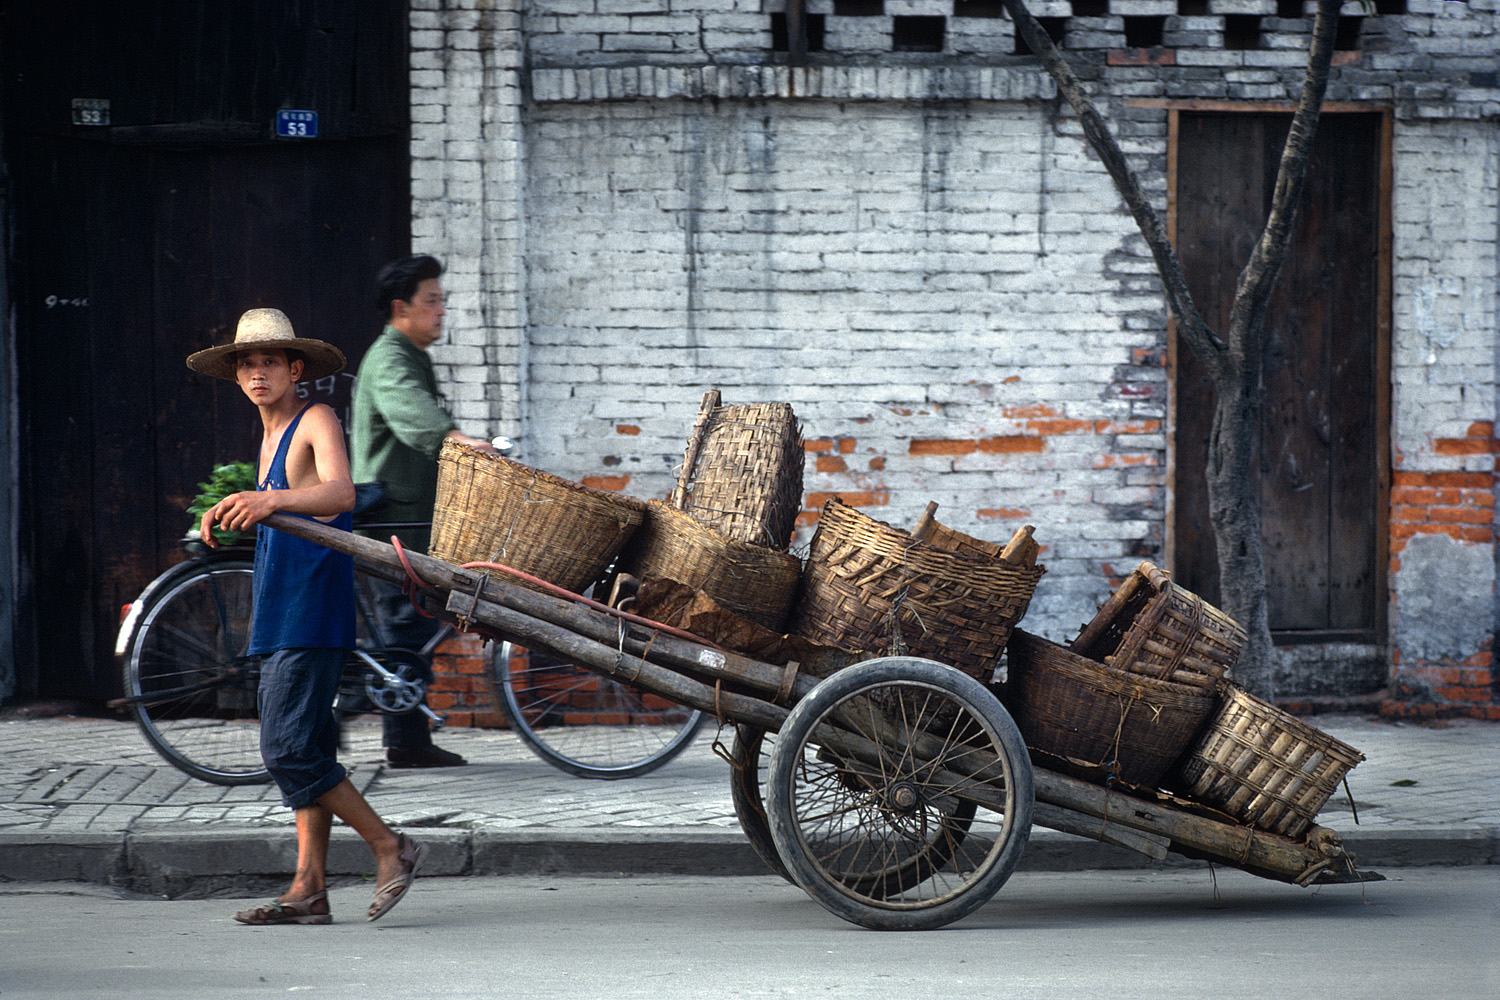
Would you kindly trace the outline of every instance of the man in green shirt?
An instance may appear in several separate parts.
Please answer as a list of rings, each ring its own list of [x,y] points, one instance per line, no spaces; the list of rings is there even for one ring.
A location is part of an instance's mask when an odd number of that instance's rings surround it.
[[[387,323],[361,361],[354,392],[350,449],[352,474],[355,482],[381,482],[387,500],[379,515],[381,522],[431,522],[435,500],[439,450],[448,437],[492,454],[494,447],[459,432],[439,393],[428,348],[440,338],[445,313],[441,262],[430,256],[418,255],[391,262],[377,276],[376,304]],[[388,762],[397,767],[449,766],[466,763],[461,756],[433,746],[426,716],[418,711],[383,717]],[[420,651],[441,625],[417,614],[399,587],[377,581],[376,603],[385,644]],[[395,530],[405,547],[426,553],[431,533],[426,527]]]

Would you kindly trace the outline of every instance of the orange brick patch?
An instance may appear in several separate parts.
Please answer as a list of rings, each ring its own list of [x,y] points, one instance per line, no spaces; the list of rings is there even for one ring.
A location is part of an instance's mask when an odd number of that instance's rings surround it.
[[[616,492],[624,490],[630,481],[630,475],[615,475],[613,476],[585,476],[582,480],[583,485],[602,490]]]
[[[1494,520],[1495,478],[1494,473],[1456,472],[1427,473],[1402,471],[1394,473],[1390,498],[1389,530],[1393,572],[1399,568],[1398,556],[1410,538],[1426,534],[1445,534],[1458,540],[1478,544],[1493,544],[1495,540]],[[1474,426],[1487,432],[1489,424]]]
[[[501,711],[488,664],[488,650],[478,636],[466,634],[452,637],[437,648],[433,657],[434,682],[429,691],[428,703],[433,710],[445,715],[448,726],[503,728],[508,726]]]

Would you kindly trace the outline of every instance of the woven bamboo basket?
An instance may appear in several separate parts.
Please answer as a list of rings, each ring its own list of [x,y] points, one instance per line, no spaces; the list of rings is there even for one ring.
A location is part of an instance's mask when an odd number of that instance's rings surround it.
[[[803,570],[800,595],[789,626],[792,633],[815,642],[855,651],[903,651],[948,663],[987,683],[1014,626],[1024,615],[1044,568],[1019,557],[985,559],[943,548],[856,511],[835,498],[825,505]],[[1030,540],[1028,528],[1016,534]]]
[[[1359,751],[1236,686],[1230,684],[1194,747],[1184,756],[1177,776],[1180,790],[1200,802],[1218,808],[1244,824],[1295,839],[1305,831],[1348,771],[1365,759]]]
[[[450,440],[442,445],[429,555],[452,563],[499,562],[574,592],[580,592],[598,579],[644,517],[646,501],[589,487]]]
[[[719,391],[707,392],[689,440],[672,504],[732,540],[786,550],[793,532],[803,495],[804,442],[792,407],[784,402],[721,406]]]
[[[730,539],[694,518],[655,499],[649,503],[643,523],[620,554],[618,569],[644,579],[670,579],[705,593],[720,606],[780,634],[796,597],[802,562],[789,553]]]
[[[1155,789],[1188,748],[1217,701],[1211,691],[1114,669],[1087,659],[1058,644],[1018,629],[1012,633],[1007,652],[1008,677],[1003,697],[1031,751],[1058,757],[1060,762],[1040,761],[1098,783],[1114,781]]]
[[[1212,690],[1220,686],[1246,644],[1246,632],[1237,622],[1196,595],[1174,584],[1168,575],[1149,562],[1142,562],[1069,646],[1076,653],[1119,669]]]

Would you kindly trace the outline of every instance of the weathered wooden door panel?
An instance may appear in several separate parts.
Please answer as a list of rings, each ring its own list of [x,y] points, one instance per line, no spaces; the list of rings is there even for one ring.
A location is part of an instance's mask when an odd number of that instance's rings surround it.
[[[1379,287],[1380,116],[1373,114],[1323,115],[1291,248],[1269,308],[1263,383],[1261,498],[1272,630],[1278,633],[1377,639],[1380,627],[1381,452],[1385,438],[1381,422]],[[1195,295],[1215,329],[1225,329],[1235,282],[1266,215],[1289,115],[1182,113],[1178,128],[1177,241]],[[1177,580],[1213,601],[1219,589],[1203,474],[1212,408],[1212,390],[1188,351],[1177,354],[1173,565]]]
[[[181,554],[176,544],[189,524],[184,508],[215,462],[253,458],[259,431],[255,413],[234,386],[193,374],[182,363],[189,352],[227,340],[243,310],[265,304],[285,309],[300,332],[335,342],[355,363],[380,326],[368,292],[377,266],[410,249],[405,37],[406,4],[389,0],[334,6],[296,0],[276,6],[169,2],[145,8],[64,2],[8,10],[3,54],[18,70],[7,77],[6,153],[16,195],[14,291],[19,369],[21,590],[17,615],[18,678],[22,694],[92,698],[114,695],[119,684],[111,650],[120,607]],[[274,111],[287,106],[319,110],[321,135],[308,141],[272,138]],[[72,97],[110,98],[112,125],[90,129],[71,126],[67,111]],[[348,376],[303,389],[347,412]]]

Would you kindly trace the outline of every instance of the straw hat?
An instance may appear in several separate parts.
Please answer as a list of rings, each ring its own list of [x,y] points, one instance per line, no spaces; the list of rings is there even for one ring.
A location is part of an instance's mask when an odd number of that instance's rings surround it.
[[[186,360],[187,366],[197,372],[235,382],[235,355],[239,352],[260,349],[279,349],[300,352],[305,359],[302,380],[313,380],[331,375],[343,369],[346,364],[345,356],[338,348],[321,340],[297,337],[287,316],[276,308],[256,308],[248,311],[240,318],[233,342],[193,353]]]

